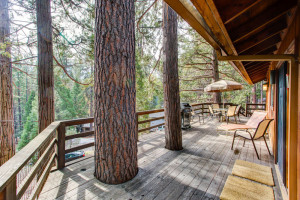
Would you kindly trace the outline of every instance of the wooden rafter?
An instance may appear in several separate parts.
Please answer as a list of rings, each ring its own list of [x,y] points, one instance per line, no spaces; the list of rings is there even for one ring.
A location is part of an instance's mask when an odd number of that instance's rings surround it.
[[[264,26],[274,21],[279,18],[291,9],[296,5],[296,0],[286,0],[284,4],[280,1],[276,4],[267,9],[263,12],[259,14],[255,17],[253,18],[249,18],[247,23],[243,24],[242,25],[238,27],[238,32],[237,29],[231,29],[229,32],[231,36],[232,41],[235,42],[241,40],[246,37],[259,30]]]
[[[234,1],[214,0],[215,4],[219,11],[220,9],[220,14],[224,23],[224,24],[228,23],[245,12],[249,9],[255,5],[260,1],[258,0],[244,0]],[[222,9],[220,8],[230,7],[230,9]]]
[[[257,54],[262,51],[272,46],[273,46],[281,41],[281,38],[279,34],[278,34],[276,35],[275,35],[268,39],[262,42],[255,46],[254,46],[246,51],[245,51],[240,55],[250,55]]]
[[[263,68],[267,66],[270,66],[270,62],[265,62],[267,63],[261,63],[252,67],[247,68],[247,72],[249,73],[256,70]]]
[[[273,23],[270,24],[261,31],[255,34],[250,37],[245,38],[244,40],[240,40],[239,42],[235,43],[236,48],[239,54],[257,45],[275,35],[279,33],[286,28],[287,28],[287,24],[286,22],[285,15],[278,20]]]

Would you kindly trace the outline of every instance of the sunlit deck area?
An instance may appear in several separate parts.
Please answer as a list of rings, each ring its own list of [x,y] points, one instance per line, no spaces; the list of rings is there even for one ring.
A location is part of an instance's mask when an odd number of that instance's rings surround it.
[[[158,131],[143,135],[139,137],[138,148],[138,157],[139,171],[137,176],[130,181],[119,185],[110,185],[99,182],[94,176],[94,161],[93,157],[86,157],[80,160],[76,160],[67,165],[64,169],[51,172],[40,195],[39,199],[173,199],[218,199],[224,186],[225,182],[233,167],[235,160],[240,159],[272,167],[275,184],[274,191],[275,199],[278,200],[282,199],[277,178],[275,173],[273,157],[269,155],[263,141],[256,141],[261,160],[257,160],[251,141],[246,141],[244,148],[242,139],[237,139],[235,145],[235,151],[231,150],[232,134],[216,130],[219,123],[216,119],[205,118],[205,124],[199,124],[195,119],[192,124],[192,128],[183,132],[183,145],[184,149],[181,151],[171,151],[164,148],[165,142],[164,135],[164,131]]]

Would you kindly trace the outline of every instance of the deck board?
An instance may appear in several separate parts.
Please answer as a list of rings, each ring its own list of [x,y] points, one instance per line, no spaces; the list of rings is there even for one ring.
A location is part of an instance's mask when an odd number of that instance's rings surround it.
[[[231,173],[232,168],[236,159],[240,159],[261,164],[271,166],[274,170],[273,157],[269,155],[263,141],[257,141],[256,144],[261,160],[257,159],[251,141],[246,141],[244,148],[242,139],[237,138],[234,147],[235,151],[231,151],[232,133],[227,133],[223,131],[217,131],[218,121],[208,119],[204,125],[193,121],[192,129],[183,132],[183,145],[184,149],[180,151],[170,151],[164,148],[164,131],[154,132],[140,136],[138,144],[138,156],[139,172],[134,179],[123,184],[117,185],[108,185],[100,182],[93,176],[94,170],[94,161],[93,157],[88,157],[84,160],[74,161],[62,170],[51,172],[43,189],[39,199],[95,199],[171,199],[218,199],[227,178]],[[282,199],[278,185],[276,174],[273,172],[275,181],[274,193],[276,200]]]

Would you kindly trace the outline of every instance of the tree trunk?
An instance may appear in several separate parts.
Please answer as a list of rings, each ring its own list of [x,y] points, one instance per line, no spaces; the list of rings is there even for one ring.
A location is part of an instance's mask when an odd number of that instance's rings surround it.
[[[38,82],[39,102],[38,106],[39,118],[39,133],[43,130],[55,120],[54,112],[54,87],[53,64],[53,54],[52,33],[52,29],[51,10],[50,1],[36,0],[37,17],[38,47]]]
[[[120,0],[110,1],[96,0],[95,9],[95,85],[94,83],[95,108],[95,177],[102,182],[110,184],[119,184],[128,181],[135,177],[138,171],[137,154],[137,141],[136,100],[135,77],[135,19],[134,0]]]
[[[10,43],[9,39],[10,29],[9,17],[8,8],[8,0],[1,0],[0,3],[0,43],[6,45],[5,53],[0,53],[0,166],[13,156],[15,152],[14,124],[13,105],[12,78],[12,72],[10,55],[11,51]]]
[[[252,90],[252,103],[255,104],[256,104],[256,84],[254,84]]]
[[[214,82],[219,81],[219,72],[218,63],[217,54],[215,50],[213,50],[213,58],[212,62],[213,70],[213,80]],[[221,96],[220,92],[214,92],[213,97],[213,101],[216,103],[221,103]]]
[[[17,134],[21,135],[22,125],[23,127],[22,120],[22,116],[21,101],[21,96],[20,89],[17,89],[17,93],[18,97],[17,99],[18,103],[18,118],[17,125],[18,123],[17,129],[18,131],[15,130],[16,134],[19,133]],[[18,82],[18,86],[16,86],[20,88],[20,72],[18,72],[17,74]]]
[[[163,85],[164,89],[165,127],[165,134],[166,148],[172,150],[182,150],[182,136],[181,127],[180,104],[179,88],[178,65],[178,50],[177,27],[177,16],[176,12],[165,3],[163,2],[163,50],[164,55],[163,60]]]

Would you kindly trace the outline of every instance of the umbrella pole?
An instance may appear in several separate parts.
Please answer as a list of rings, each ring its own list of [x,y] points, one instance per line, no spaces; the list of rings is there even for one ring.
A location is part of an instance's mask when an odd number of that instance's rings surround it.
[[[222,98],[223,104],[223,108],[225,108],[224,99],[224,92],[222,92]]]

